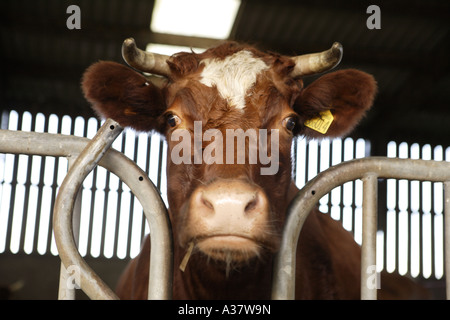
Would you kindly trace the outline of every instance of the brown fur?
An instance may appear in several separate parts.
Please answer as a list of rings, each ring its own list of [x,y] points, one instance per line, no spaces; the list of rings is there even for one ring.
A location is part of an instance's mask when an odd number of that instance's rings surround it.
[[[371,107],[376,90],[376,83],[373,77],[366,73],[353,69],[349,69],[330,73],[321,77],[306,88],[297,99],[293,107],[304,120],[317,117],[319,112],[330,109],[334,117],[334,120],[326,136],[337,137],[345,135],[350,132],[365,114],[367,110]],[[305,135],[316,138],[322,135],[306,127]]]
[[[323,136],[303,126],[304,121],[317,116],[322,110],[331,109],[335,119],[327,135],[338,136],[349,132],[372,105],[377,85],[372,76],[358,70],[341,70],[323,76],[304,89],[302,81],[288,77],[293,64],[289,57],[261,52],[253,48],[235,43],[226,43],[201,54],[181,53],[174,56],[168,61],[173,74],[166,87],[159,89],[151,84],[145,85],[145,78],[137,72],[115,63],[100,62],[90,67],[84,75],[82,86],[86,97],[100,116],[113,118],[124,126],[147,131],[155,130],[165,135],[168,142],[168,153],[175,145],[169,138],[174,130],[164,123],[166,114],[176,114],[182,121],[177,125],[193,131],[193,121],[202,121],[203,129],[216,128],[223,132],[230,128],[278,129],[280,136],[279,154],[280,158],[279,171],[273,175],[262,176],[259,172],[261,164],[189,164],[175,165],[168,156],[167,170],[169,211],[174,233],[174,299],[270,299],[273,255],[277,250],[288,204],[298,191],[291,180],[291,143],[294,136],[303,135],[314,138]],[[187,246],[185,238],[188,231],[195,229],[195,225],[189,225],[189,198],[199,185],[207,186],[211,183],[222,179],[239,179],[250,185],[257,185],[267,197],[270,209],[267,225],[261,228],[266,243],[261,242],[258,254],[244,262],[234,260],[230,255],[230,261],[215,260],[195,249],[183,274],[178,268]],[[309,299],[359,299],[360,249],[351,236],[340,224],[315,210],[307,219],[300,236],[296,277],[296,298]],[[263,60],[270,68],[258,76],[255,84],[247,94],[244,112],[231,107],[219,94],[215,87],[207,87],[199,82],[203,66],[200,62],[206,58],[222,59],[244,48]],[[127,299],[145,299],[147,290],[150,244],[147,238],[138,257],[132,261],[120,280],[117,291],[120,297]],[[286,129],[284,120],[290,116],[298,122],[292,133]]]
[[[307,219],[299,240],[297,269],[302,271],[296,273],[296,299],[334,299],[338,298],[359,299],[359,265],[360,250],[350,234],[340,227],[338,223],[320,212],[314,210]],[[271,299],[272,263],[272,257],[266,257],[262,260],[252,260],[247,264],[234,271],[231,276],[227,277],[225,272],[212,261],[201,255],[193,255],[184,274],[176,267],[174,271],[174,299]],[[120,279],[117,289],[117,294],[124,299],[145,299],[148,287],[148,282],[142,279],[148,279],[150,243],[148,236],[144,242],[140,255],[134,260]],[[178,266],[185,253],[175,249],[174,264]],[[334,246],[330,246],[335,238],[341,239]],[[347,285],[354,282],[358,285]]]
[[[82,82],[82,88],[86,98],[92,104],[93,108],[99,116],[112,118],[117,121],[122,125],[131,127],[140,131],[149,131],[156,130],[160,131],[164,122],[160,117],[165,109],[165,105],[162,92],[157,88],[142,75],[120,64],[112,62],[98,62],[89,67],[84,74]]]

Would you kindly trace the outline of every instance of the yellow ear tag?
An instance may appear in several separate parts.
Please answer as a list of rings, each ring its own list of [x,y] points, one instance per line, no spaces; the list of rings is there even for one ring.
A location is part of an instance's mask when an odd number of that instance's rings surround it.
[[[330,110],[327,110],[320,113],[320,117],[315,118],[308,120],[304,122],[304,125],[320,133],[325,134],[328,130],[330,126],[334,119],[334,118]]]

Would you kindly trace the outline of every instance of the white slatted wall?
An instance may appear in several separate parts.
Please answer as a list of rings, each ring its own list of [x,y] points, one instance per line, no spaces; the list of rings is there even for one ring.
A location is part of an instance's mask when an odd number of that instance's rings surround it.
[[[385,269],[415,276],[434,277],[440,279],[443,275],[443,196],[442,183],[397,181],[389,179],[387,183],[387,201],[386,230],[378,231],[377,264],[379,270]],[[50,254],[57,255],[51,228],[51,214],[55,197],[67,169],[67,160],[63,158],[0,154],[0,252]],[[148,232],[139,202],[132,195],[129,189],[114,175],[101,168],[96,168],[83,183],[82,193],[82,208],[79,249],[82,255],[125,258],[137,256],[143,235]],[[320,172],[343,161],[370,156],[370,142],[363,140],[343,139],[308,141],[299,138],[293,145],[294,165],[293,172],[297,186],[301,187]],[[113,148],[122,152],[137,163],[149,176],[155,185],[161,190],[164,201],[166,201],[165,168],[165,154],[166,146],[160,136],[136,133],[126,129],[113,144]],[[2,129],[57,133],[93,138],[100,124],[95,118],[89,119],[51,116],[22,114],[13,111],[2,115]],[[362,182],[358,180],[337,188],[321,199],[319,209],[330,214],[334,219],[342,221],[344,227],[353,233],[357,242],[361,243]],[[386,148],[388,157],[433,159],[450,161],[450,148],[400,144],[391,141]]]
[[[67,171],[68,161],[64,158],[0,154],[0,253],[6,251],[44,254],[50,253],[56,256],[57,252],[51,229],[51,214],[55,197]],[[114,175],[98,167],[84,181],[82,189],[82,207],[79,248],[82,255],[126,258],[137,255],[143,234],[148,232],[148,228],[145,224],[141,206],[131,193],[128,187]],[[113,148],[122,152],[137,163],[149,176],[153,182],[162,192],[163,198],[166,202],[165,187],[165,145],[158,135],[139,134],[126,129],[114,142]],[[41,113],[34,116],[27,112],[22,115],[13,111],[2,116],[2,129],[57,133],[92,138],[101,124],[94,118],[86,120],[80,117],[73,120],[67,116],[60,119],[54,115],[45,118]]]
[[[433,275],[438,279],[442,278],[444,271],[443,224],[443,183],[438,183],[388,179],[387,184],[387,199],[386,234],[379,233],[380,242],[384,241],[386,245],[386,250],[379,260],[383,261],[387,271],[391,272],[397,269],[400,274],[409,274],[415,277],[420,275],[427,279]],[[432,147],[428,145],[421,146],[417,144],[398,143],[390,142],[387,147],[387,156],[392,157],[444,161],[450,161],[450,147],[444,148],[440,146]]]

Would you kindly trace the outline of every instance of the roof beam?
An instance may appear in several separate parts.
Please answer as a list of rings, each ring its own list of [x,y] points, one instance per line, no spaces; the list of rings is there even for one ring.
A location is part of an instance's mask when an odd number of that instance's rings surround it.
[[[169,45],[183,46],[187,47],[208,48],[213,47],[224,41],[224,40],[208,38],[187,36],[183,36],[171,34],[159,33],[151,33],[148,40],[149,43],[155,43]]]

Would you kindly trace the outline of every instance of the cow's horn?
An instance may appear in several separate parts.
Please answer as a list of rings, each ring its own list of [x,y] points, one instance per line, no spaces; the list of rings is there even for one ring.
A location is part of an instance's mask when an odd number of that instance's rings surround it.
[[[324,72],[329,70],[333,68],[338,65],[341,60],[343,53],[343,48],[341,44],[337,42],[335,42],[330,49],[322,52],[297,56],[291,58],[295,61],[295,66],[293,70],[290,75],[293,77],[297,77],[315,74]]]
[[[166,61],[169,59],[169,56],[163,55],[147,52],[137,48],[134,38],[128,38],[123,42],[122,49],[122,55],[127,64],[133,68],[142,72],[146,72],[163,76],[168,77],[170,76],[170,70],[169,66]]]

